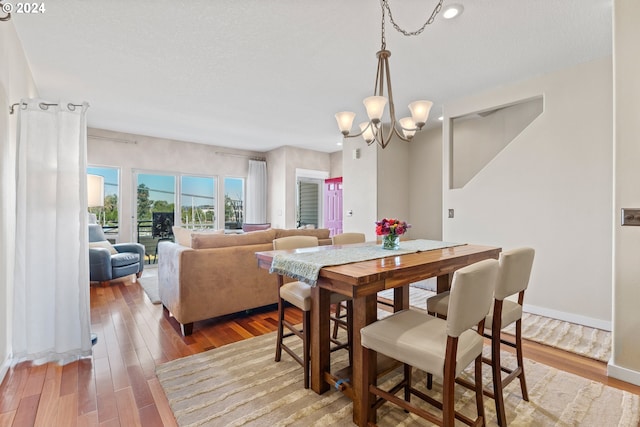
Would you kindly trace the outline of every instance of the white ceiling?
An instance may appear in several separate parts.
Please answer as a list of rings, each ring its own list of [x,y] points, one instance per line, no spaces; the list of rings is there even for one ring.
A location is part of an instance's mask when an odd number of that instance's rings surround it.
[[[333,153],[340,138],[333,113],[346,110],[357,112],[356,123],[366,118],[361,100],[373,92],[377,51],[380,47],[380,4],[378,0],[109,0],[57,0],[45,2],[46,13],[38,15],[12,15],[41,97],[51,100],[89,101],[88,123],[90,127],[266,152],[284,144]],[[611,54],[611,0],[445,0],[445,4],[462,3],[465,12],[453,21],[439,18],[418,37],[404,37],[387,24],[387,47],[392,53],[390,60],[392,82],[398,118],[408,115],[407,103],[417,99],[431,99],[434,103],[429,122],[436,124],[444,103],[467,95]],[[415,30],[425,21],[438,0],[389,0],[395,20],[406,29]]]

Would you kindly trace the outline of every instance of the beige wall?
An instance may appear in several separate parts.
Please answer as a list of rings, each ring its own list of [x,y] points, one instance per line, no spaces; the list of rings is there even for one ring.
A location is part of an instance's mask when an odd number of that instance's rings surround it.
[[[218,177],[216,197],[218,201],[224,200],[224,192],[222,180],[225,176],[246,178],[248,167],[248,159],[252,156],[264,156],[264,153],[228,149],[209,145],[115,132],[98,129],[89,129],[88,146],[88,164],[92,166],[106,166],[120,168],[120,241],[131,241],[134,237],[135,230],[132,224],[135,194],[133,176],[134,171],[153,173],[185,174],[214,176]],[[218,227],[223,227],[222,218],[217,214]],[[268,165],[268,174],[272,166]]]
[[[614,110],[615,174],[613,222],[613,357],[609,364],[609,375],[640,385],[640,227],[620,226],[620,208],[640,208],[640,191],[637,186],[640,179],[640,61],[637,44],[640,39],[640,3],[636,0],[614,0],[614,44],[613,48],[614,84]]]
[[[268,219],[271,223],[272,227],[277,228],[285,228],[286,192],[286,147],[281,147],[267,153],[268,177],[268,181],[269,195],[267,203],[268,215]]]
[[[296,169],[303,169],[326,172],[330,177],[332,172],[331,154],[293,147],[285,146],[267,153],[267,160],[270,170],[278,169],[269,176],[269,196],[271,200],[268,206],[273,227],[284,228],[296,228]],[[338,173],[334,167],[334,172]]]
[[[346,139],[343,148],[343,227],[345,232],[364,232],[368,240],[376,240],[375,222],[384,217],[391,217],[407,221],[413,226],[405,237],[439,239],[441,235],[441,201],[442,197],[441,182],[441,129],[438,128],[417,133],[413,140],[407,143],[394,138],[384,150],[377,143],[369,146],[360,138]],[[354,158],[354,150],[359,150],[359,158]]]
[[[271,222],[273,227],[284,228],[295,228],[295,172],[297,168],[325,171],[328,175],[332,169],[330,154],[291,147],[284,147],[265,153],[231,149],[202,144],[114,132],[100,129],[89,129],[88,161],[91,166],[107,166],[120,168],[121,199],[120,204],[120,241],[131,240],[135,231],[132,226],[131,218],[133,214],[134,200],[133,171],[142,171],[153,173],[188,174],[214,176],[218,177],[217,197],[219,201],[224,200],[224,191],[221,179],[226,176],[246,178],[249,157],[265,157],[267,162],[268,186],[269,190],[267,202],[267,221]],[[221,218],[218,214],[219,227],[223,227]]]
[[[410,199],[409,195],[410,169],[407,165],[409,165],[411,141],[410,143],[394,138],[384,150],[378,145],[372,145],[368,149],[377,149],[377,212],[376,219],[387,218],[393,218],[410,222],[409,211],[409,205]],[[411,228],[405,237],[413,237]],[[376,228],[374,224],[367,224],[372,229]]]
[[[358,232],[365,233],[367,240],[371,241],[376,239],[374,223],[377,219],[377,208],[379,194],[377,189],[378,183],[377,165],[378,159],[378,150],[373,146],[368,147],[361,137],[346,139],[343,146],[343,232]],[[353,152],[359,149],[359,158],[355,159]]]
[[[342,150],[340,150],[330,154],[330,166],[331,164],[330,176],[331,178],[342,177],[343,164],[342,155]]]
[[[443,189],[443,236],[444,240],[495,245],[505,248],[527,245],[536,248],[536,259],[525,304],[527,311],[606,329],[611,328],[611,278],[612,130],[612,81],[611,58],[604,58],[516,84],[505,86],[445,105]],[[449,189],[449,123],[447,119],[537,96],[544,94],[544,112],[495,157],[461,189]],[[455,218],[447,219],[445,211],[450,208],[455,209]]]
[[[15,220],[15,159],[17,114],[9,115],[9,106],[24,98],[37,97],[37,92],[28,63],[12,22],[1,22],[0,27],[0,162],[0,279],[0,383],[5,376],[8,366],[8,358],[10,350],[12,305],[11,303],[13,296],[10,284],[13,283],[14,259],[13,255]]]
[[[408,168],[410,172],[409,189],[409,215],[408,220],[412,226],[410,230],[411,238],[420,238],[434,240],[442,240],[442,129],[439,125],[437,128],[423,131],[416,134],[410,145]]]

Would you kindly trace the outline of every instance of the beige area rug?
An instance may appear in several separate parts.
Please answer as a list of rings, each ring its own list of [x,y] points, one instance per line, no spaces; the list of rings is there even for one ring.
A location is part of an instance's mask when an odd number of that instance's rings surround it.
[[[180,426],[352,426],[351,400],[332,389],[321,396],[303,388],[301,367],[286,354],[279,363],[274,362],[275,334],[270,333],[160,365],[155,370],[175,416]],[[640,396],[609,387],[547,366],[530,360],[524,360],[530,399],[527,403],[521,399],[519,384],[516,380],[505,389],[506,414],[510,426],[638,426],[640,410]],[[387,403],[378,410],[378,425],[383,427],[432,425]],[[475,416],[474,394],[461,386],[456,386],[457,409],[470,416]],[[496,426],[494,401],[488,398],[484,401],[488,426]],[[346,350],[332,354],[332,366],[337,367],[346,363],[347,355]],[[415,371],[414,380],[425,392],[423,372]],[[380,382],[384,386],[401,375],[399,371],[391,374]],[[485,384],[490,385],[491,371],[484,365],[483,370]],[[434,383],[434,389],[428,392],[439,396],[440,388]],[[513,357],[505,352],[506,363],[513,363]]]
[[[608,362],[611,356],[611,332],[528,313],[523,313],[522,329],[523,338],[601,361]],[[411,285],[410,290],[410,306],[426,310],[426,301],[430,296],[435,295],[435,292],[422,288]],[[384,298],[393,299],[393,290],[386,290],[378,294]],[[515,333],[514,325],[510,325],[504,331],[511,334]],[[379,310],[379,317],[389,315],[383,311]]]
[[[148,297],[153,304],[160,304],[161,302],[159,295],[158,286],[158,268],[150,267],[146,266],[141,277],[137,280],[140,284]]]

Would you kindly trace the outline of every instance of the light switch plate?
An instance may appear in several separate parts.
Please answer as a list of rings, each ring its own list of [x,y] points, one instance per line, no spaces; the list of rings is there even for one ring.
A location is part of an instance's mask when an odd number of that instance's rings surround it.
[[[448,209],[448,218],[454,218],[454,209]]]
[[[621,225],[626,226],[640,226],[640,209],[622,208],[621,213]]]

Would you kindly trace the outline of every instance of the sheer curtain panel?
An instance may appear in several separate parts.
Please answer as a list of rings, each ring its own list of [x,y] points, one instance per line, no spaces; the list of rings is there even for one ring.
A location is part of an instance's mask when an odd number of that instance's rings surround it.
[[[52,105],[40,100],[31,99],[22,101],[18,118],[16,205],[15,272],[12,332],[12,354],[14,364],[28,359],[38,364],[53,361],[63,364],[91,355],[89,292],[86,167],[86,112],[88,104],[77,106],[64,102]]]
[[[266,161],[254,160],[249,160],[249,165],[247,181],[246,212],[246,223],[253,224],[262,224],[267,222],[267,174]]]

